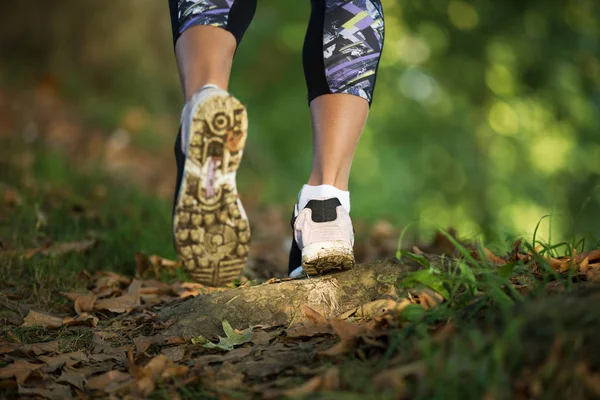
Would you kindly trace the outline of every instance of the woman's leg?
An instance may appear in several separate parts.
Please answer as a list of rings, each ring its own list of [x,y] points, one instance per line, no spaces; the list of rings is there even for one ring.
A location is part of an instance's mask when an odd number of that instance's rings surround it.
[[[242,272],[248,256],[250,235],[249,224],[236,189],[235,175],[240,163],[247,134],[247,119],[245,107],[226,91],[235,50],[254,15],[257,0],[169,0],[177,60],[185,103],[182,114],[180,132],[176,140],[175,153],[177,168],[177,178],[173,214],[173,229],[175,246],[184,266],[190,277],[205,284],[217,286],[231,282]]]
[[[300,192],[293,219],[294,239],[290,253],[289,270],[291,278],[307,274],[319,274],[352,267],[355,263],[353,254],[354,234],[349,214],[350,202],[348,183],[353,156],[366,121],[370,104],[372,100],[378,66],[382,51],[384,35],[383,11],[379,0],[311,0],[312,10],[304,45],[303,60],[313,127],[313,160],[311,173],[308,182]]]
[[[211,26],[193,26],[182,33],[176,44],[176,55],[180,79],[185,103],[189,101],[192,95],[207,84],[214,84],[227,91],[233,58],[236,47],[236,41],[232,34],[226,30]]]
[[[383,11],[379,0],[312,0],[312,12],[304,47],[304,68],[308,88],[313,130],[313,165],[308,185],[331,185],[343,191],[347,191],[351,164],[354,153],[367,118],[369,106],[373,98],[377,69],[383,46],[384,32]]]
[[[227,90],[234,53],[253,17],[256,7],[256,0],[169,0],[173,35],[180,78],[186,103],[196,91],[207,84],[214,84],[223,89]]]

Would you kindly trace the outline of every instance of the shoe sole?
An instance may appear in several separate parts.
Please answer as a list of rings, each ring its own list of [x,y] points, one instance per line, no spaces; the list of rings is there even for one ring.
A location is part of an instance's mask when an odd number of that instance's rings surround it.
[[[242,273],[248,257],[250,237],[249,222],[237,192],[235,177],[241,160],[247,135],[247,113],[245,107],[231,95],[224,93],[212,94],[195,108],[190,126],[185,165],[179,194],[176,203],[173,223],[176,249],[189,276],[196,281],[209,286],[221,286],[232,282]]]
[[[352,247],[345,242],[341,241],[333,241],[316,243],[305,246],[302,250],[302,266],[305,273],[309,276],[314,275],[319,275],[339,271],[348,270],[354,267],[355,261]]]

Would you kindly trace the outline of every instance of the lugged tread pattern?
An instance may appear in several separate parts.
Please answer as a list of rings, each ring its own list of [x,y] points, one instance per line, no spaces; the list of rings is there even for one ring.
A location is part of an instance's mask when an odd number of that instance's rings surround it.
[[[212,286],[221,286],[232,282],[240,275],[247,261],[250,239],[250,226],[237,192],[235,181],[235,174],[240,164],[247,135],[247,114],[244,106],[235,98],[227,94],[215,94],[203,101],[196,109],[192,120],[185,169],[175,210],[173,223],[176,247],[188,275],[197,282]]]
[[[303,259],[302,264],[303,269],[308,276],[312,276],[325,274],[338,271],[343,271],[351,269],[355,266],[355,260],[353,252],[349,251],[330,249],[324,249],[309,259]]]

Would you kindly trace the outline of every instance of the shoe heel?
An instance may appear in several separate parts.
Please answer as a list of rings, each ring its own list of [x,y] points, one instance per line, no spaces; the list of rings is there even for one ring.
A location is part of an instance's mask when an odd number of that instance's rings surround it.
[[[352,247],[348,245],[345,241],[340,240],[336,241],[320,242],[305,246],[302,251],[302,267],[308,276],[315,275],[319,275],[336,271],[348,270],[354,267],[355,261]]]

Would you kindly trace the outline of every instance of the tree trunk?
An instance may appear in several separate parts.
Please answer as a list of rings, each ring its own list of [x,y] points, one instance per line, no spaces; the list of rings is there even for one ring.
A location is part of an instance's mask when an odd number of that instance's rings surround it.
[[[401,260],[389,259],[359,265],[351,270],[334,274],[299,280],[286,280],[254,286],[238,288],[195,297],[161,311],[159,319],[163,321],[171,320],[175,322],[166,330],[169,335],[196,336],[201,335],[207,338],[213,338],[217,335],[223,335],[222,321],[227,320],[235,329],[243,329],[257,325],[280,326],[306,319],[300,308],[305,304],[327,318],[332,318],[368,302],[381,298],[387,294],[395,292],[395,288],[408,272],[424,268],[411,260]]]

